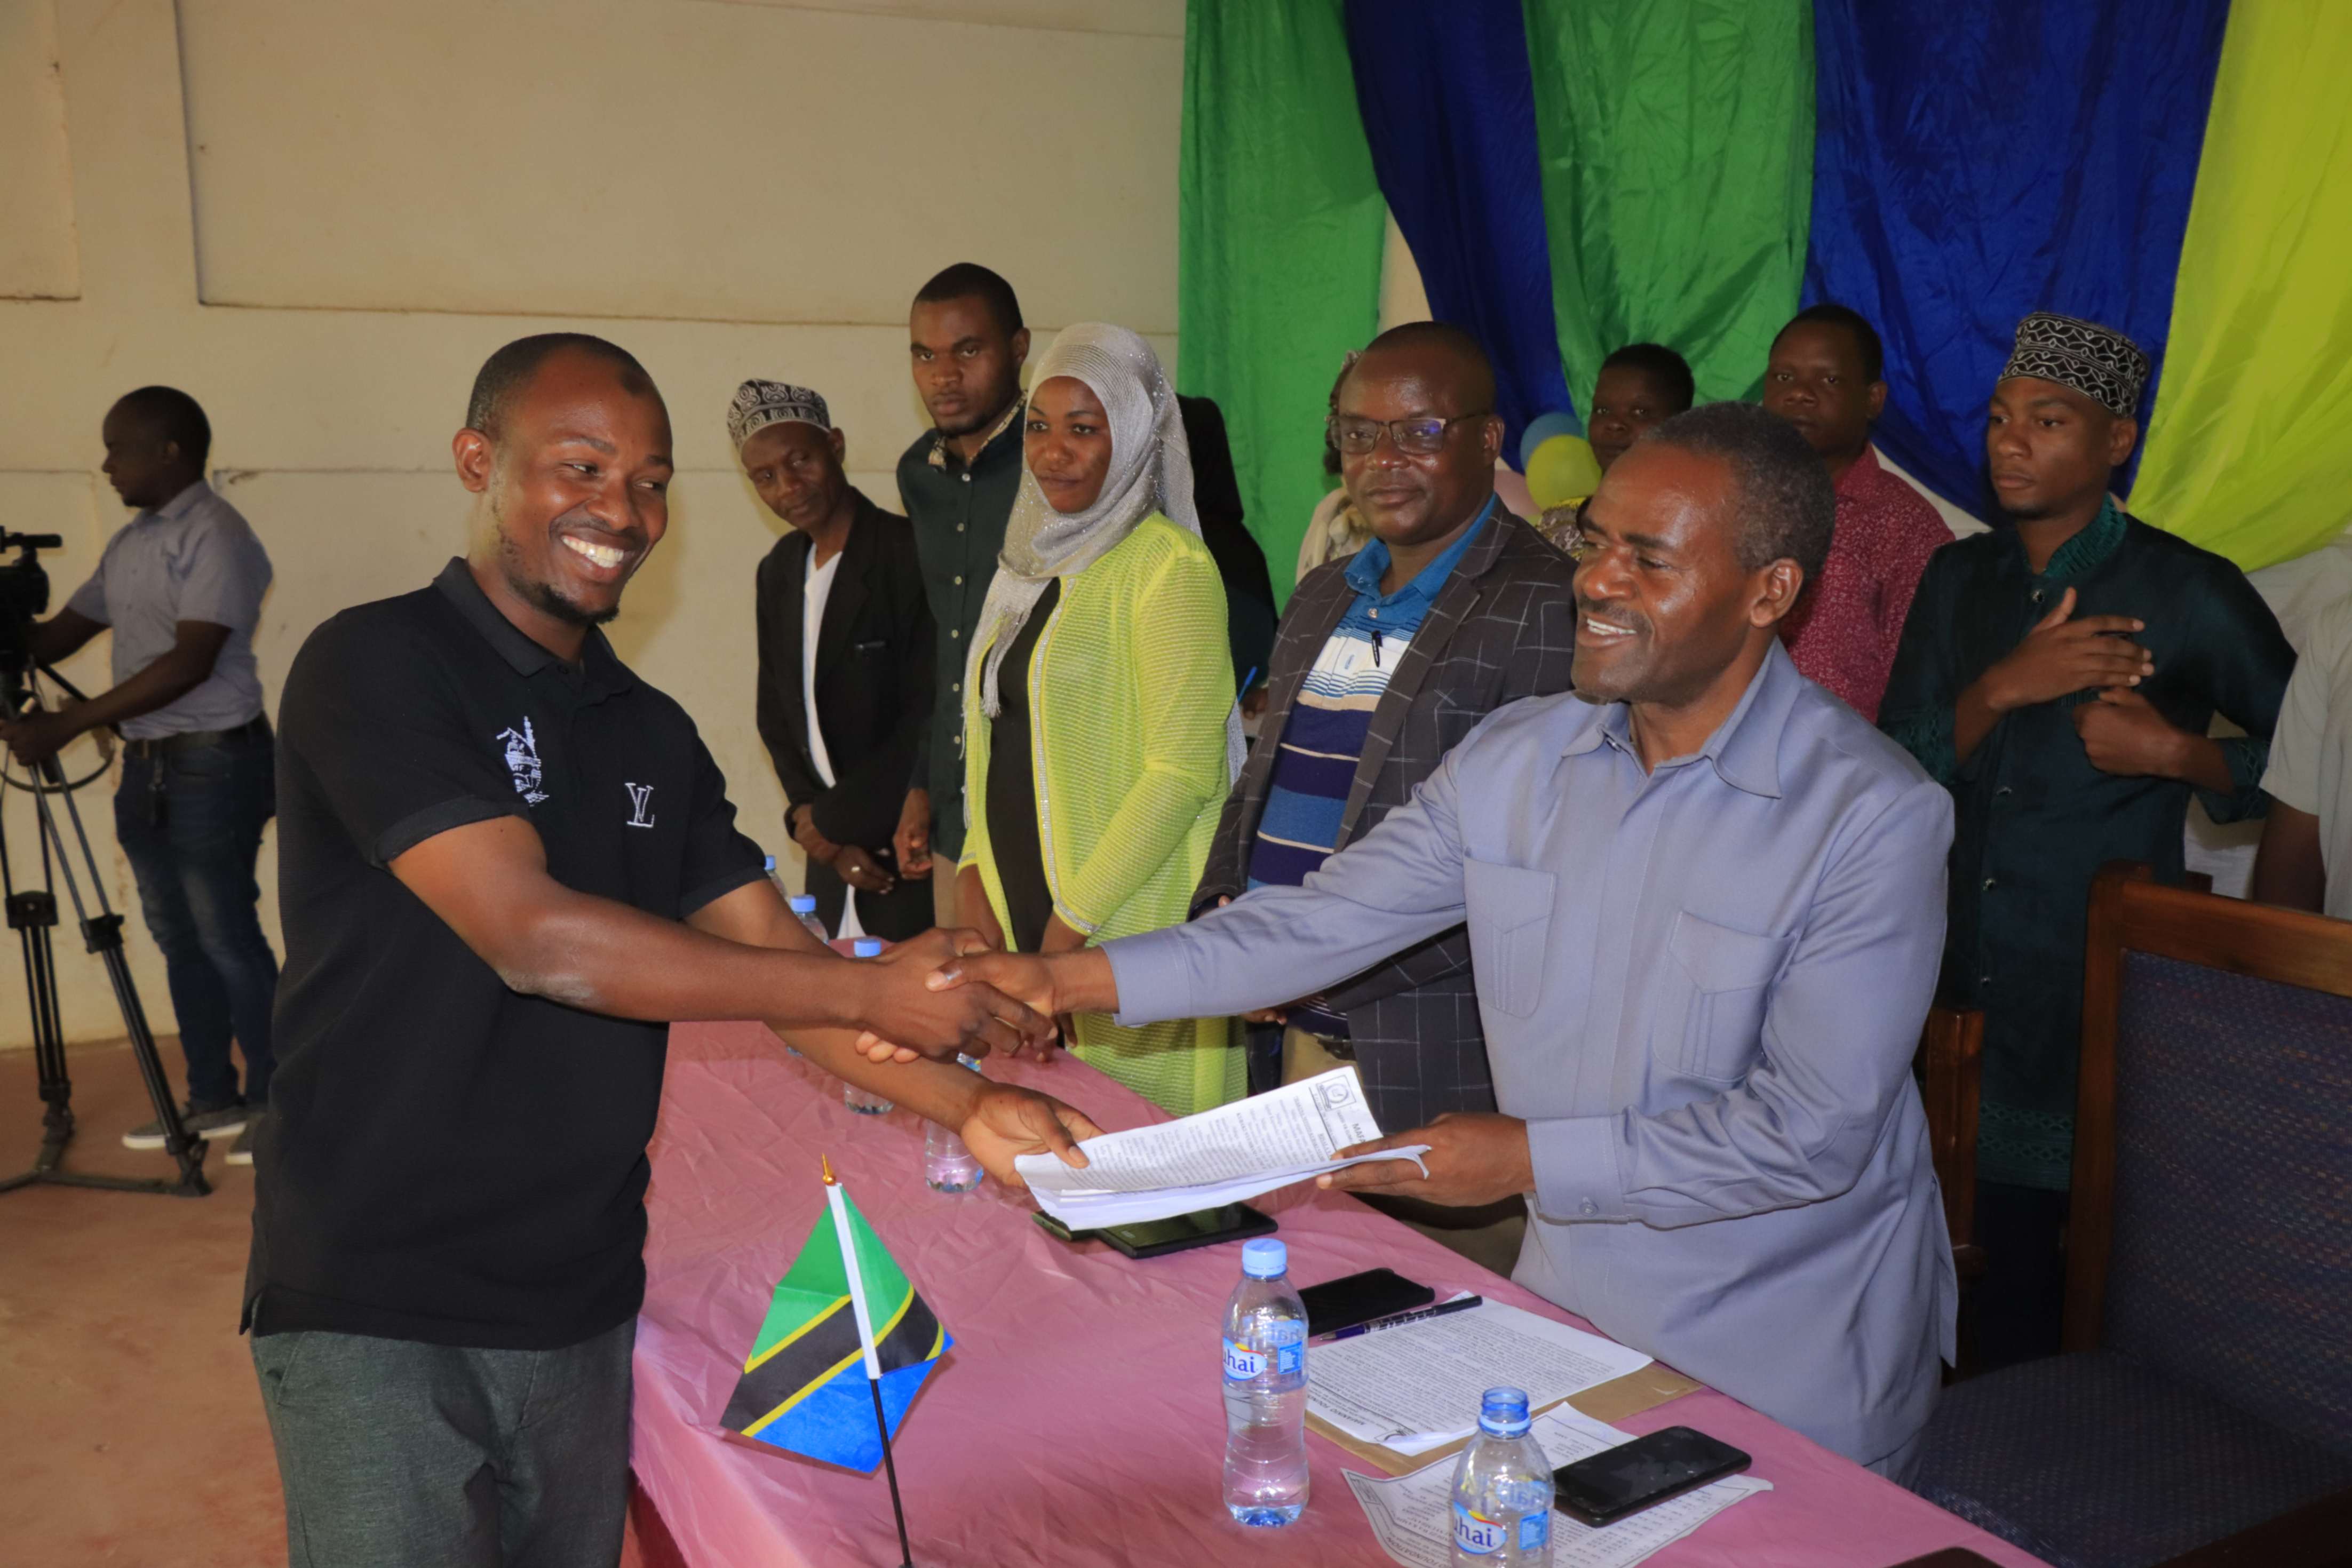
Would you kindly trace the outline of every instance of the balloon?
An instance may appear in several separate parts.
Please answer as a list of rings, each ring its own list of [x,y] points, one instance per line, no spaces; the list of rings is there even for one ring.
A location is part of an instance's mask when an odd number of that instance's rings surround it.
[[[1530,455],[1526,474],[1529,494],[1538,506],[1548,509],[1589,496],[1599,486],[1601,469],[1590,443],[1579,434],[1555,434],[1537,447]]]
[[[1538,517],[1542,509],[1534,504],[1523,476],[1507,463],[1498,459],[1495,465],[1495,488],[1496,497],[1504,507],[1517,516],[1532,519]]]
[[[1554,411],[1541,414],[1528,423],[1524,432],[1519,444],[1520,470],[1526,472],[1534,454],[1545,441],[1559,435],[1581,435],[1582,427],[1573,412]]]

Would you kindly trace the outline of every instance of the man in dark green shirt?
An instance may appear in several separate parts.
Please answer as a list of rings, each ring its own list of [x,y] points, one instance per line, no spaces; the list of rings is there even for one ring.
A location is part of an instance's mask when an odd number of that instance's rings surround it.
[[[2108,493],[2139,432],[2134,415],[2149,362],[2126,338],[2094,324],[2039,312],[2026,318],[1989,405],[1986,446],[1993,494],[2008,526],[1946,546],[1931,558],[1908,615],[1880,712],[1880,726],[1952,790],[1958,810],[1949,872],[1944,998],[1986,1015],[1976,1222],[1990,1270],[1977,1298],[1979,1357],[1984,1368],[2056,1351],[2064,1278],[2059,1247],[2069,1181],[2089,888],[2100,864],[2114,859],[2150,862],[2160,881],[2182,879],[2184,816],[2193,792],[2219,822],[2261,816],[2260,779],[2294,656],[2271,612],[2234,564],[2121,512]],[[2221,740],[2207,734],[2217,711],[2245,733]]]
[[[1023,466],[1020,373],[1030,342],[1013,288],[999,275],[974,263],[958,263],[936,275],[916,296],[910,315],[910,369],[935,426],[909,446],[897,465],[903,510],[912,525],[924,590],[938,632],[932,712],[893,842],[901,875],[932,874],[935,914],[941,925],[955,925],[955,874],[964,834],[961,727],[966,657],[998,559]]]

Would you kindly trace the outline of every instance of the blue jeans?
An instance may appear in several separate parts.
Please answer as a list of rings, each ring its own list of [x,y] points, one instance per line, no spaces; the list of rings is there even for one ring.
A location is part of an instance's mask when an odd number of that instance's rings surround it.
[[[242,1050],[246,1069],[242,1099],[256,1105],[266,1102],[274,1066],[270,1030],[278,966],[259,923],[255,870],[262,829],[274,811],[274,744],[267,736],[151,757],[127,757],[115,806],[117,837],[133,870],[147,928],[164,956],[169,989],[187,1063],[189,1101],[202,1109],[236,1104],[241,1096],[230,1049],[232,1037]]]

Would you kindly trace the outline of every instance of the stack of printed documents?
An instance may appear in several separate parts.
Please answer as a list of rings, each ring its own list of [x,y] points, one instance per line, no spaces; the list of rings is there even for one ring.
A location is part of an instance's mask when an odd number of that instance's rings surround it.
[[[1411,1457],[1463,1437],[1474,1430],[1483,1390],[1498,1383],[1520,1387],[1537,1410],[1646,1366],[1653,1359],[1641,1352],[1506,1303],[1487,1301],[1475,1309],[1309,1348],[1308,1412],[1351,1437]]]
[[[1239,1202],[1285,1186],[1370,1160],[1406,1158],[1420,1167],[1425,1144],[1342,1161],[1334,1157],[1338,1149],[1381,1136],[1352,1066],[1175,1121],[1085,1140],[1079,1145],[1090,1164],[1076,1170],[1053,1155],[1022,1155],[1016,1167],[1044,1210],[1075,1231],[1144,1222]]]

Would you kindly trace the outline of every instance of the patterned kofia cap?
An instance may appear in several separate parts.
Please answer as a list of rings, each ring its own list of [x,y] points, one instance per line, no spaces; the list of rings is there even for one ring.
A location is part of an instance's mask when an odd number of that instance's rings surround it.
[[[734,395],[728,413],[728,429],[738,451],[754,433],[772,424],[793,422],[804,423],[827,431],[833,430],[825,400],[814,390],[768,380],[753,379],[743,382]]]
[[[2036,311],[2022,319],[2016,329],[2013,350],[2000,378],[2028,376],[2053,382],[2084,392],[2119,417],[2133,417],[2152,366],[2148,358],[2128,337],[2099,324],[2054,313]]]

